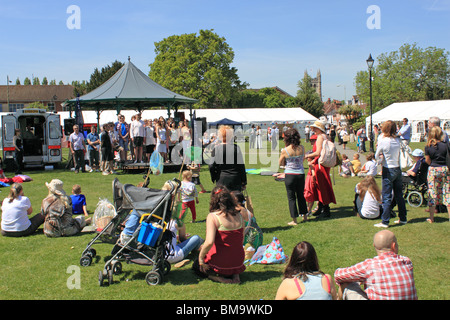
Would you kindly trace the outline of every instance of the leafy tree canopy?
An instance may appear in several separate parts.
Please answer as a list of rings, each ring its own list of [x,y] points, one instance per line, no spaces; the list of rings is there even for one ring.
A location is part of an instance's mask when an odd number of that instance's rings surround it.
[[[450,99],[450,69],[449,52],[439,48],[431,47],[424,49],[419,47],[415,44],[405,44],[396,51],[382,54],[376,58],[372,72],[373,108],[373,112],[380,110],[389,105],[396,102],[419,101],[446,99]],[[369,80],[369,71],[366,70],[358,72],[355,78],[356,91],[362,101],[369,103],[370,99]]]
[[[156,56],[154,62],[150,66],[149,78],[166,88],[177,93],[199,100],[195,107],[222,107],[236,95],[238,91],[246,87],[247,83],[241,83],[237,74],[237,69],[231,66],[234,58],[234,52],[224,38],[218,35],[211,30],[200,30],[198,35],[195,33],[171,36],[155,43],[155,50]]]

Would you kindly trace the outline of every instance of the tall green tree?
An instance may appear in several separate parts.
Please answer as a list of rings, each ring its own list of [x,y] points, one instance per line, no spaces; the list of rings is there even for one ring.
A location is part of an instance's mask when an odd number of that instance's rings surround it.
[[[395,102],[418,101],[445,99],[450,99],[450,67],[449,52],[439,48],[431,47],[424,49],[419,47],[415,44],[405,44],[399,48],[399,50],[388,53],[384,53],[377,57],[372,72],[372,81],[373,113]],[[366,69],[358,72],[355,78],[356,91],[362,101],[369,103],[370,99],[369,80],[369,73]]]
[[[95,68],[93,73],[91,74],[89,82],[86,84],[84,80],[81,84],[77,80],[74,84],[80,84],[76,89],[76,93],[84,94],[91,91],[95,89],[101,85],[114,75],[124,64],[116,60],[110,65],[103,67],[99,72],[99,68]]]
[[[323,103],[321,99],[316,91],[312,86],[312,78],[305,72],[303,80],[300,80],[298,83],[297,99],[299,106],[309,113],[316,117],[320,117],[324,114]]]
[[[195,107],[220,107],[224,105],[237,95],[238,91],[245,88],[247,84],[240,81],[235,67],[231,67],[234,57],[234,52],[224,38],[210,30],[200,30],[198,35],[195,33],[171,36],[155,43],[155,50],[156,56],[154,62],[150,64],[149,78],[166,88],[177,93],[199,100]]]
[[[31,81],[27,76],[24,80],[24,85],[31,85]]]

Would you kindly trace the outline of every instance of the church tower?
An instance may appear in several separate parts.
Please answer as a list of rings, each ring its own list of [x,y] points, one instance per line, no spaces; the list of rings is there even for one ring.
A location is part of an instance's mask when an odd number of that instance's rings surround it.
[[[311,87],[315,89],[316,93],[319,95],[321,102],[322,100],[322,88],[321,73],[320,68],[317,72],[316,78],[311,78]],[[305,74],[306,76],[307,72],[305,69]]]

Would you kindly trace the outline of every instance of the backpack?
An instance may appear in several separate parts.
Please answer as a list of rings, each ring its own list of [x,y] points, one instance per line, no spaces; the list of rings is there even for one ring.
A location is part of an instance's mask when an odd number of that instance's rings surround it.
[[[325,138],[324,142],[323,143],[321,152],[318,163],[323,166],[326,167],[331,167],[329,168],[336,166],[337,161],[336,160],[336,148],[333,142]]]

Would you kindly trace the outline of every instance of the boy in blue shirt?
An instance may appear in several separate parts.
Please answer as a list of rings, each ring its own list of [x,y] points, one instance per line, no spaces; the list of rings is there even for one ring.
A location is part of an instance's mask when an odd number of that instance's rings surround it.
[[[84,214],[85,217],[88,217],[88,215],[86,207],[86,200],[85,196],[81,193],[81,189],[80,185],[77,185],[77,184],[73,186],[72,191],[73,194],[70,196],[72,201],[72,214],[75,215],[79,215]]]

